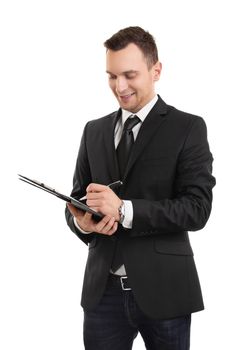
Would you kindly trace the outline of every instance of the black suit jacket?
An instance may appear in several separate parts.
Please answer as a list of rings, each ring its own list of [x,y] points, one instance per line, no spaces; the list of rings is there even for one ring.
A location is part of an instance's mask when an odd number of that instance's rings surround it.
[[[204,227],[210,215],[212,198],[212,189],[216,182],[211,173],[213,159],[208,146],[206,127],[202,118],[182,112],[166,104],[160,97],[148,115],[140,128],[127,168],[119,195],[120,198],[132,201],[134,214],[132,229],[124,229],[120,224],[118,231],[111,237],[93,233],[86,235],[78,231],[74,224],[70,213],[66,208],[66,220],[71,229],[84,243],[88,244],[89,252],[85,272],[81,305],[87,310],[92,310],[99,302],[103,294],[111,265],[116,239],[120,242],[124,258],[124,262],[133,293],[141,309],[148,315],[154,318],[172,318],[204,309],[200,286],[187,231],[196,231]],[[119,180],[119,172],[114,144],[114,130],[117,120],[121,114],[120,110],[102,118],[87,123],[81,142],[74,177],[74,186],[71,195],[77,198],[85,195],[88,184],[92,182],[106,184]]]

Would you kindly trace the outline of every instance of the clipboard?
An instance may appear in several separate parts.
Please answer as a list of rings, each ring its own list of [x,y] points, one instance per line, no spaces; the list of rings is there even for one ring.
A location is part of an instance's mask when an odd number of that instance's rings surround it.
[[[36,180],[31,179],[25,176],[18,174],[20,180],[35,187],[45,191],[73,205],[77,208],[85,212],[92,214],[94,220],[96,221],[100,221],[104,216],[103,214],[95,211],[85,204],[78,200],[70,196],[65,195],[50,187]]]

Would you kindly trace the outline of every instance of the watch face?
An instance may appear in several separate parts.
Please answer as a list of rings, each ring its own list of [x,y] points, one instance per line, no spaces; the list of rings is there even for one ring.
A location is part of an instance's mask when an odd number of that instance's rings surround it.
[[[120,219],[119,222],[121,225],[124,219],[125,215],[124,211],[125,213],[124,207],[124,203],[122,200],[122,203],[118,210],[119,212]]]

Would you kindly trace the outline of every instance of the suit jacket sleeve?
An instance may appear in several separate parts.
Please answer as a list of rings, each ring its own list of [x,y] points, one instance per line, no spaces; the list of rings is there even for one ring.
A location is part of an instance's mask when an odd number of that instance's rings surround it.
[[[86,132],[87,124],[84,130],[83,135],[81,141],[78,155],[74,174],[73,181],[73,189],[71,193],[71,196],[78,199],[86,194],[86,188],[91,181],[91,177],[86,146]],[[66,206],[65,212],[66,220],[68,225],[73,232],[87,245],[93,238],[94,233],[87,234],[83,234],[75,225],[73,220],[73,216],[70,212]]]
[[[212,188],[215,184],[215,180],[212,174],[212,163],[213,159],[208,146],[206,125],[203,119],[199,117],[194,119],[192,126],[188,133],[178,158],[174,183],[174,194],[172,198],[168,199],[164,199],[156,201],[136,199],[132,199],[134,214],[132,236],[181,231],[193,231],[198,230],[204,227],[209,217],[211,211],[212,195]]]

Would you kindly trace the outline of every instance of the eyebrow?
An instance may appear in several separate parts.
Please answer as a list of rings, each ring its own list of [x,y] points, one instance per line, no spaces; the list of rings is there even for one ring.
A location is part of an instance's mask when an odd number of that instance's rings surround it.
[[[133,70],[127,70],[129,71],[125,71],[120,74],[127,74],[136,73],[139,71]],[[106,73],[113,75],[115,75],[115,74],[109,71],[106,71]]]

